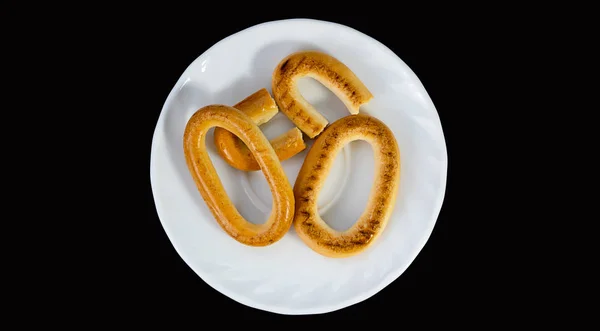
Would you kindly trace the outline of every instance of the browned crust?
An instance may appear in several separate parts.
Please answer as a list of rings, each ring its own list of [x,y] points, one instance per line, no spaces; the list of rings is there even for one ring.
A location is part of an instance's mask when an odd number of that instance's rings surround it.
[[[295,202],[292,189],[287,177],[270,143],[256,124],[246,115],[235,108],[223,105],[209,105],[198,110],[189,120],[186,126],[183,138],[184,154],[189,171],[203,199],[218,223],[231,237],[244,244],[251,246],[264,246],[272,244],[282,238],[289,229],[293,218]],[[231,132],[242,140],[249,147],[263,172],[273,195],[273,208],[268,220],[264,224],[256,225],[246,221],[229,198],[217,174],[206,149],[206,132],[213,127],[221,127]]]
[[[307,76],[317,80],[337,95],[346,106],[351,114],[357,114],[361,105],[368,103],[374,97],[371,93],[355,74],[343,63],[330,55],[316,51],[301,51],[289,55],[280,61],[272,75],[272,92],[280,110],[302,131],[312,138],[321,133],[328,123],[328,120],[303,98],[296,85],[296,80],[301,77]]]
[[[228,164],[237,169],[244,171],[255,171],[260,170],[260,166],[250,151],[244,143],[232,133],[222,128],[217,127],[214,131],[214,142],[218,153]],[[242,111],[252,119],[259,126],[269,121],[278,112],[278,108],[274,100],[266,89],[262,88],[235,105],[233,107]],[[306,146],[301,133],[298,128],[294,128],[270,141],[280,161],[287,160],[305,149]]]
[[[394,208],[400,177],[400,152],[395,138],[391,130],[382,122],[376,118],[365,114],[358,114],[344,117],[334,122],[323,131],[310,149],[296,180],[294,190],[296,205],[294,227],[300,238],[313,250],[327,257],[347,257],[360,253],[370,246],[383,231]],[[342,147],[354,140],[365,140],[373,146],[375,160],[375,177],[366,209],[351,228],[343,232],[335,231],[324,222],[318,213],[317,206],[317,198],[335,157]]]

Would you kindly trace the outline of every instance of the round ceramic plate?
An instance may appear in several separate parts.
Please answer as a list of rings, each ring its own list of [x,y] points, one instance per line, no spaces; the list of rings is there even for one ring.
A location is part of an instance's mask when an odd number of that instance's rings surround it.
[[[334,311],[367,299],[398,278],[414,259],[429,238],[441,208],[446,185],[447,157],[445,142],[438,114],[424,87],[409,67],[384,45],[364,34],[346,26],[317,20],[294,19],[265,23],[249,28],[220,41],[195,60],[184,72],[168,96],[157,124],[151,150],[151,181],[157,212],[167,234],[179,255],[207,284],[235,301],[258,309],[284,314],[313,314]],[[263,87],[271,91],[271,75],[278,62],[288,54],[301,50],[320,50],[333,56],[348,66],[371,91],[375,98],[359,110],[383,120],[395,134],[401,153],[401,181],[394,211],[384,232],[370,248],[356,256],[340,259],[327,258],[316,253],[302,242],[292,228],[281,240],[267,247],[249,247],[235,241],[220,228],[202,199],[188,171],[184,157],[182,137],[186,123],[196,110],[211,103],[233,105]],[[374,176],[373,150],[367,142],[354,141],[338,154],[318,199],[320,215],[335,230],[348,229],[365,209]],[[227,192],[241,214],[251,223],[263,223],[268,217],[271,206],[271,193],[262,172],[242,172],[231,167],[216,153],[211,132],[206,140],[211,159]],[[343,104],[332,92],[310,78],[302,78],[299,83],[300,92],[331,122],[350,114]],[[270,140],[294,126],[280,111],[271,121],[260,127]],[[293,184],[312,140],[305,136],[307,149],[282,163],[289,180]]]

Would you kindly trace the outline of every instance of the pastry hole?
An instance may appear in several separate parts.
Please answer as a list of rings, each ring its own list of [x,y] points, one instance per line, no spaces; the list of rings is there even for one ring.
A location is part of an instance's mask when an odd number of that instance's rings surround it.
[[[365,210],[373,187],[375,166],[374,153],[372,146],[365,141],[359,140],[348,143],[345,148],[350,148],[350,170],[345,181],[345,185],[335,204],[320,216],[332,229],[339,231],[344,231],[352,227],[361,216]],[[332,166],[332,171],[330,171],[319,194],[318,199],[320,203],[330,195],[336,193],[339,186],[336,182],[336,174]]]
[[[330,90],[318,81],[310,77],[302,77],[297,80],[297,86],[300,93],[305,99],[309,103],[331,123],[336,120],[350,114],[349,111],[342,101]]]

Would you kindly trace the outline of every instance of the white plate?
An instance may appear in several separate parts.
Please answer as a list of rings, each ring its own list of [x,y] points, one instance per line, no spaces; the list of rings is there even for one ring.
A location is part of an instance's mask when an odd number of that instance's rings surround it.
[[[349,27],[327,22],[304,19],[295,19],[265,23],[249,28],[220,41],[195,60],[184,72],[168,96],[157,124],[151,149],[151,182],[158,215],[171,242],[184,261],[208,284],[233,300],[258,309],[284,314],[313,314],[334,311],[367,299],[398,278],[414,259],[430,236],[442,204],[446,185],[447,157],[445,142],[439,118],[433,103],[419,80],[407,65],[381,43]],[[183,153],[182,135],[187,121],[196,110],[203,106],[216,103],[232,105],[265,86],[270,92],[272,70],[281,59],[292,52],[307,49],[316,49],[329,53],[343,62],[361,79],[374,95],[374,99],[360,110],[384,121],[394,131],[401,153],[401,182],[395,209],[387,227],[376,243],[360,255],[343,259],[326,258],[314,252],[301,242],[292,228],[282,240],[270,246],[258,248],[243,245],[228,236],[216,223],[197,190],[187,169]],[[331,227],[338,229],[348,228],[365,208],[373,177],[373,153],[369,144],[357,141],[350,144],[337,158],[319,198],[321,214]],[[252,222],[264,222],[270,210],[271,196],[262,172],[243,173],[228,166],[216,153],[210,136],[206,141],[214,164],[229,195],[242,215]],[[300,89],[304,96],[332,122],[349,114],[341,102],[323,86],[307,78],[301,82]],[[275,118],[260,128],[269,139],[292,128],[292,123],[280,112]],[[307,150],[282,163],[292,185]],[[306,137],[307,146],[313,142]]]

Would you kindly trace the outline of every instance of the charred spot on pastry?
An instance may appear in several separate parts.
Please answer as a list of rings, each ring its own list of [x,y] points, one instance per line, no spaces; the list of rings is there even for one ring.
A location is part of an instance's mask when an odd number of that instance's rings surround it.
[[[299,199],[302,199],[300,200],[304,202],[308,202],[310,201],[310,197],[306,196],[303,196]]]
[[[301,210],[300,213],[301,214],[308,217],[309,215],[310,217],[310,212],[307,210]]]
[[[281,65],[280,70],[280,71],[284,71],[288,64],[290,60],[289,58],[288,60],[287,60]]]
[[[323,245],[331,247],[335,247],[337,248],[342,247],[342,244],[338,242],[326,242],[324,243],[323,244]]]
[[[323,167],[322,166],[321,163],[317,163],[314,168],[314,169],[319,170]]]
[[[323,159],[327,157],[326,154],[321,153],[319,156],[320,159]]]
[[[313,191],[313,187],[311,186],[307,186],[306,189],[306,191]]]
[[[312,181],[313,181],[317,179],[315,175],[314,174],[312,175],[308,178]]]
[[[358,238],[351,240],[351,242],[354,245],[359,245],[359,246],[363,245],[369,241],[370,241],[371,238],[362,238],[362,236],[359,240]]]

